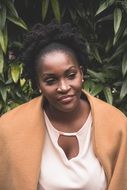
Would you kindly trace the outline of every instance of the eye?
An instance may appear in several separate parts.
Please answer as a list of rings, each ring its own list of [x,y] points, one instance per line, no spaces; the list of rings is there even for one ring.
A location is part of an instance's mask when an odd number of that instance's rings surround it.
[[[76,73],[70,73],[68,76],[69,79],[74,79],[76,77]]]
[[[45,82],[47,85],[51,85],[55,83],[56,81],[56,79],[54,78],[48,78],[50,79],[46,79]]]

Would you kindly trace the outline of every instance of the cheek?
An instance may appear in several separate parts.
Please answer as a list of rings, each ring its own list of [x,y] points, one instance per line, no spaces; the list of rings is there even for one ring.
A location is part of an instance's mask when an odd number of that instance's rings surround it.
[[[75,87],[75,88],[80,89],[82,88],[82,76],[80,74],[73,82],[73,83]]]
[[[40,88],[42,92],[42,94],[46,97],[51,97],[54,93],[55,95],[55,87],[51,86],[48,86],[42,83],[40,83]]]

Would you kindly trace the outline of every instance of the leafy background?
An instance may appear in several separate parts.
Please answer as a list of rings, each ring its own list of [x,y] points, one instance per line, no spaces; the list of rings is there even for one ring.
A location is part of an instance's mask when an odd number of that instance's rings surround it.
[[[0,115],[15,107],[29,100],[38,94],[38,91],[32,90],[31,81],[25,79],[23,75],[23,64],[17,59],[21,48],[24,34],[37,22],[47,23],[51,21],[52,18],[56,18],[59,23],[63,21],[73,23],[79,27],[86,42],[87,48],[89,55],[90,62],[85,79],[84,88],[93,95],[117,107],[127,115],[127,37],[127,0],[61,0],[24,0],[20,1],[16,0],[0,0]]]

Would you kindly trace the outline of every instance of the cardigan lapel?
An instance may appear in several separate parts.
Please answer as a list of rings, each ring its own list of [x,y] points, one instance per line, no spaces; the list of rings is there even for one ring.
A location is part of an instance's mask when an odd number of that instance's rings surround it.
[[[7,171],[8,184],[5,185],[8,187],[3,189],[16,190],[37,190],[37,187],[40,169],[42,154],[44,135],[44,131],[45,125],[42,113],[41,105],[42,101],[42,97],[38,97],[25,104],[22,105],[10,112],[11,114],[8,119],[7,123],[10,123],[10,129],[7,125],[7,132],[5,132],[5,134],[7,141],[6,145],[7,147],[8,153],[7,151],[8,157],[8,166],[9,170]],[[13,120],[12,122],[12,118],[14,118]]]
[[[119,172],[120,170],[124,173],[126,169],[126,167],[124,167],[124,162],[120,161],[126,159],[126,152],[127,148],[126,137],[126,117],[117,109],[109,104],[108,104],[101,100],[96,98],[85,92],[91,107],[92,116],[93,124],[93,134],[92,132],[93,138],[93,146],[94,152],[96,156],[100,162],[103,167],[106,174],[107,180],[107,184],[111,183],[112,188],[110,190],[123,189],[118,187],[121,185],[115,185],[115,180],[116,180],[118,184],[122,183],[120,181],[125,181],[122,179],[126,176],[120,174]],[[113,174],[115,164],[117,164],[117,172]],[[111,177],[113,180],[112,184],[111,182]],[[119,152],[123,152],[120,155]],[[112,185],[113,182],[113,187]],[[119,178],[119,182],[118,181]]]
[[[109,114],[107,111],[105,112],[107,105],[109,106],[108,104],[104,102],[99,99],[92,96],[88,93],[85,90],[84,92],[87,98],[91,108],[92,119],[92,123],[93,131],[92,136],[93,146],[94,152],[96,156],[100,162],[103,167],[107,178],[107,180],[108,184],[111,177],[111,164],[107,161],[109,161],[108,157],[106,161],[105,156],[105,152],[106,152],[108,148],[107,143],[109,141],[104,139],[108,139],[109,133],[110,130],[111,132],[111,122],[107,120],[109,118]],[[107,121],[108,123],[108,127],[107,126]],[[108,113],[108,117],[107,115]],[[108,129],[107,131],[107,127]],[[105,143],[106,141],[106,145]],[[110,144],[109,145],[110,147]]]

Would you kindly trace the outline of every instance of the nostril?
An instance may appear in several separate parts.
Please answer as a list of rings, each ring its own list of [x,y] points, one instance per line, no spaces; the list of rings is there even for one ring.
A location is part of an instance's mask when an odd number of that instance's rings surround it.
[[[68,91],[70,89],[70,85],[65,82],[66,81],[61,81],[59,85],[58,90],[58,91],[62,92],[60,91],[64,92]]]
[[[70,88],[70,86],[63,86],[59,88],[61,89],[61,91],[65,92],[69,90]]]
[[[68,93],[68,91],[72,88],[69,86],[65,86],[67,87],[62,88],[64,87],[58,87],[57,90],[58,93]]]

